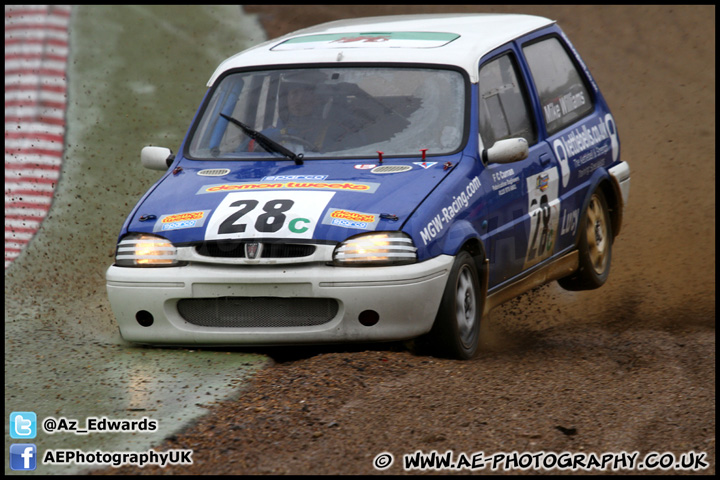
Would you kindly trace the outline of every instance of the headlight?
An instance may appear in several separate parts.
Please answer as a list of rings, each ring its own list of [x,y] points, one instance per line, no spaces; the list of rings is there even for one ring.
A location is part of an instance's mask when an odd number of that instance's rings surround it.
[[[416,248],[409,236],[401,232],[385,232],[379,233],[365,234],[350,238],[337,246],[333,254],[334,265],[345,266],[375,266],[396,265],[413,263],[417,261]]]
[[[168,240],[159,236],[148,234],[131,233],[123,238],[118,245],[115,260],[115,265],[123,267],[146,267],[173,266],[178,264],[177,259],[177,251],[173,244]]]

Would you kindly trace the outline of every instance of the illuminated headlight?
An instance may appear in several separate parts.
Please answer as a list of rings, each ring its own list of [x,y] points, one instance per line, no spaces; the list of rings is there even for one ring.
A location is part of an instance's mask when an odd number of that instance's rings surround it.
[[[347,266],[375,266],[396,265],[413,263],[417,261],[417,249],[408,235],[400,232],[385,232],[379,233],[366,234],[353,237],[339,244],[333,254],[334,265]]]
[[[177,259],[177,251],[173,244],[168,240],[159,236],[148,234],[136,234],[125,235],[118,245],[115,260],[115,265],[123,267],[146,267],[173,266],[178,264]]]

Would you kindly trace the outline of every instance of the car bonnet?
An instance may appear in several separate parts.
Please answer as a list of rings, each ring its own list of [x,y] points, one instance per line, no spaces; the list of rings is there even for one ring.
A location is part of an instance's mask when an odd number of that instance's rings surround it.
[[[177,245],[218,240],[306,242],[335,243],[357,234],[373,231],[398,231],[414,211],[447,174],[446,162],[455,163],[460,160],[461,154],[451,156],[433,157],[383,161],[307,161],[298,166],[286,161],[238,162],[211,162],[185,161],[162,179],[138,206],[128,224],[128,231],[160,234]]]

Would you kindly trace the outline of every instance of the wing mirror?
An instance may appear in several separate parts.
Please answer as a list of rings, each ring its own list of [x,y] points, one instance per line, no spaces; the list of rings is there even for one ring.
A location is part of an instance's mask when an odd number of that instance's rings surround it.
[[[482,156],[485,163],[510,163],[522,160],[528,157],[529,153],[529,149],[527,140],[523,138],[511,138],[497,141],[493,146],[488,149],[483,150]]]
[[[141,152],[141,163],[146,168],[154,170],[166,171],[172,164],[175,158],[175,156],[170,149],[162,147],[150,146],[145,146]]]

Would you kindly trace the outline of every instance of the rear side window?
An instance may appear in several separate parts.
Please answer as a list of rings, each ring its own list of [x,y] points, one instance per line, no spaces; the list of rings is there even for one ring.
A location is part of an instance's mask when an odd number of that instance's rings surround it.
[[[578,71],[565,49],[557,38],[553,37],[526,46],[523,50],[537,89],[548,133],[552,134],[570,125],[593,110],[592,100]]]
[[[535,129],[529,113],[527,98],[525,91],[518,76],[515,63],[510,55],[506,54],[485,64],[480,68],[479,77],[480,102],[479,109],[480,115],[479,122],[480,132],[485,148],[489,148],[498,140],[516,137],[524,137],[530,145],[535,143]]]

